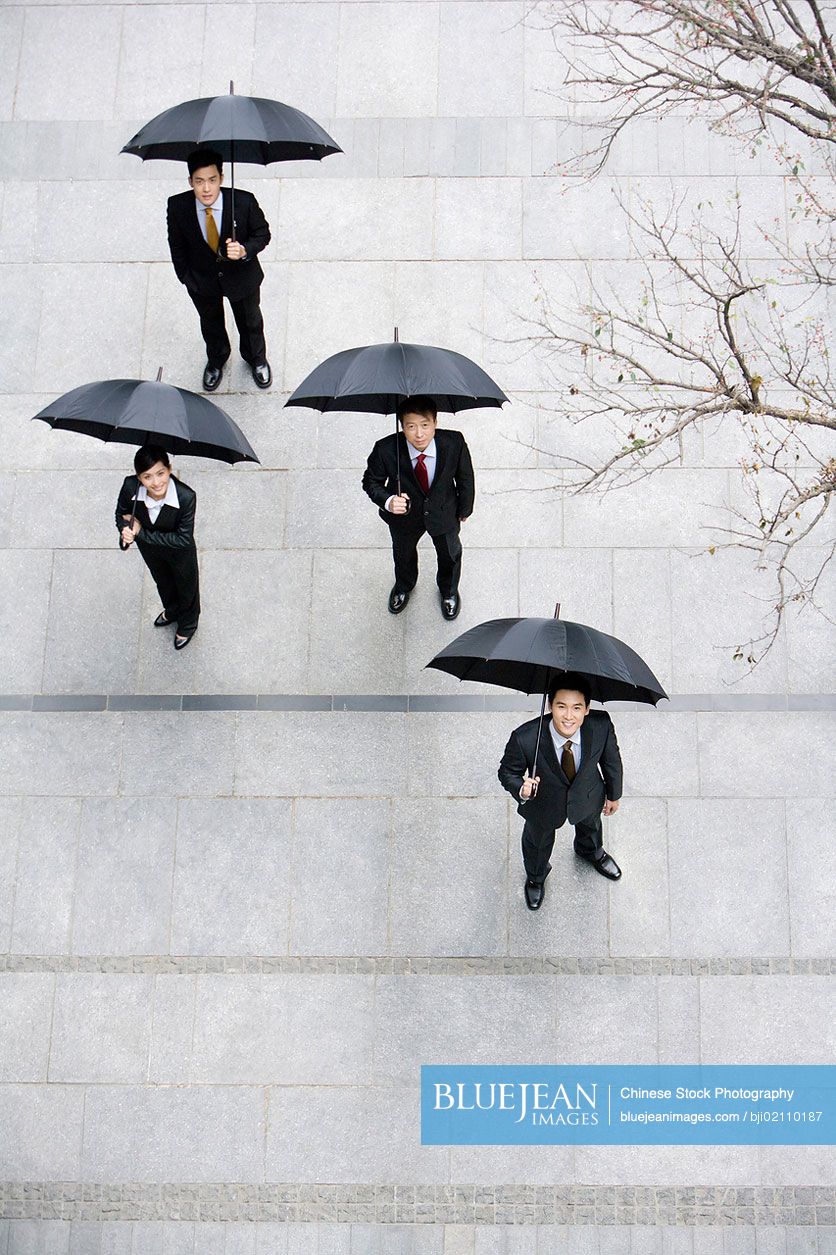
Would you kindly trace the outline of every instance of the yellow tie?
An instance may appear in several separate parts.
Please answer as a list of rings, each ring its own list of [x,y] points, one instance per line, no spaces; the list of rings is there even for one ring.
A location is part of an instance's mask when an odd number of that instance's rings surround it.
[[[217,225],[214,218],[212,207],[206,207],[205,211],[206,217],[206,235],[207,243],[214,252],[218,252],[219,241],[219,237]]]

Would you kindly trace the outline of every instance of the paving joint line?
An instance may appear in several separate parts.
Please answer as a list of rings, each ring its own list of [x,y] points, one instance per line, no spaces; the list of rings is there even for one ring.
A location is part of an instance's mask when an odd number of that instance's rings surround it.
[[[541,698],[522,695],[455,694],[451,695],[413,694],[292,694],[270,693],[231,694],[192,693],[173,694],[123,693],[119,694],[73,693],[0,694],[0,711],[45,712],[204,711],[385,712],[404,713],[426,713],[537,712]],[[792,712],[836,710],[836,694],[682,694],[660,703],[656,708],[657,713],[709,712]],[[636,702],[609,702],[606,707],[612,711],[651,713],[652,707]]]
[[[722,1185],[697,1186],[454,1184],[227,1184],[54,1182],[0,1182],[0,1218],[8,1220],[283,1222],[504,1226],[508,1225],[613,1226],[833,1226],[836,1192],[833,1187],[800,1185],[733,1187]]]
[[[321,956],[295,955],[263,956],[129,955],[36,955],[0,954],[0,973],[86,973],[168,975],[239,974],[243,975],[322,974],[380,976],[423,976],[446,975],[465,976],[542,975],[571,976],[651,976],[714,977],[827,976],[836,973],[836,957],[797,958],[790,956],[683,957],[587,956]]]

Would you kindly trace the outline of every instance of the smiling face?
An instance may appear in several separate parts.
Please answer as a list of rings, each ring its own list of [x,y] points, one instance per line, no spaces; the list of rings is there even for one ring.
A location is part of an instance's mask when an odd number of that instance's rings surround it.
[[[407,412],[403,416],[401,422],[404,434],[408,442],[421,453],[431,444],[435,434],[437,422],[430,414],[423,414]]]
[[[165,497],[171,475],[171,468],[166,466],[163,462],[158,461],[146,471],[140,473],[138,477],[141,484],[145,487],[148,494],[155,500],[159,500]]]
[[[559,689],[555,694],[551,704],[551,711],[553,722],[557,730],[562,736],[570,737],[580,728],[589,709],[584,696],[580,691],[569,689]]]
[[[223,180],[223,176],[214,165],[198,168],[189,178],[189,183],[199,201],[205,206],[210,206],[214,204],[218,197]]]

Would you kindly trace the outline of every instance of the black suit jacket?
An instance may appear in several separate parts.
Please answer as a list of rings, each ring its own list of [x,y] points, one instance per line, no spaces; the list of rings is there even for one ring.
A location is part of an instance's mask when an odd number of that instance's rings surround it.
[[[403,433],[391,434],[377,442],[368,458],[367,467],[362,480],[363,489],[379,508],[381,517],[392,527],[407,529],[423,526],[431,536],[441,535],[456,528],[459,520],[466,518],[472,513],[475,495],[475,479],[470,454],[462,434],[458,431],[437,428],[435,433],[436,455],[435,473],[428,496],[424,494],[413,472],[409,448]],[[397,515],[385,510],[385,502],[397,492],[397,439],[400,449],[401,488],[411,500],[411,511],[406,515]]]
[[[135,542],[143,553],[164,556],[170,561],[176,561],[179,556],[195,550],[194,525],[196,510],[196,492],[176,477],[172,477],[177,491],[179,507],[164,505],[159,512],[155,524],[151,522],[144,501],[137,501],[135,515],[141,526]],[[134,498],[139,486],[139,479],[134,475],[125,478],[118,497],[115,514],[116,525],[120,533],[125,524],[123,516],[132,514]]]
[[[550,713],[544,717],[537,766],[540,784],[536,795],[524,802],[519,797],[525,773],[534,774],[534,756],[540,719],[536,718],[515,729],[508,740],[498,771],[499,781],[517,802],[517,810],[524,818],[543,830],[559,828],[567,819],[572,824],[600,815],[606,799],[615,801],[621,798],[623,775],[621,758],[612,721],[606,711],[590,710],[581,727],[581,764],[574,779],[570,784],[559,763],[549,729]]]
[[[219,253],[215,253],[203,238],[198,221],[195,196],[191,190],[169,197],[167,211],[168,239],[172,262],[178,278],[194,295],[210,296],[221,293],[231,300],[239,300],[258,290],[264,276],[257,254],[271,241],[269,226],[257,201],[251,193],[235,188],[235,219],[237,240],[246,248],[247,258],[233,262],[225,257],[225,240],[233,236],[232,199],[230,188],[224,188],[222,220],[219,229]]]

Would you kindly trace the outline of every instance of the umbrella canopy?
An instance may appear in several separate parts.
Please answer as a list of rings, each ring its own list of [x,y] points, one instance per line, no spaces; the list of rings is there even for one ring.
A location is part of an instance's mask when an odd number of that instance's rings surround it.
[[[228,414],[206,398],[162,382],[158,381],[110,380],[83,385],[60,397],[34,416],[56,429],[74,431],[105,441],[140,446],[147,443],[157,444],[170,453],[217,459],[232,464],[240,461],[259,462],[258,458],[242,432]]]
[[[620,640],[586,625],[560,619],[531,617],[490,620],[458,636],[426,665],[464,679],[504,686],[529,694],[543,693],[562,672],[577,672],[589,680],[592,699],[602,702],[617,700],[634,701],[654,705],[667,695],[643,659]]]
[[[414,396],[430,396],[440,411],[453,413],[472,408],[501,407],[508,399],[486,372],[464,355],[442,348],[400,342],[397,338],[392,342],[346,350],[330,357],[314,369],[286,402],[286,406],[303,406],[324,412],[339,411],[385,414],[394,413],[401,401]]]
[[[186,160],[194,149],[206,146],[218,151],[223,159],[265,165],[273,162],[297,160],[318,160],[342,150],[321,126],[306,114],[282,102],[268,99],[235,95],[231,91],[228,95],[190,100],[172,107],[152,119],[123,147],[122,152],[139,156],[142,160],[155,159]]]

